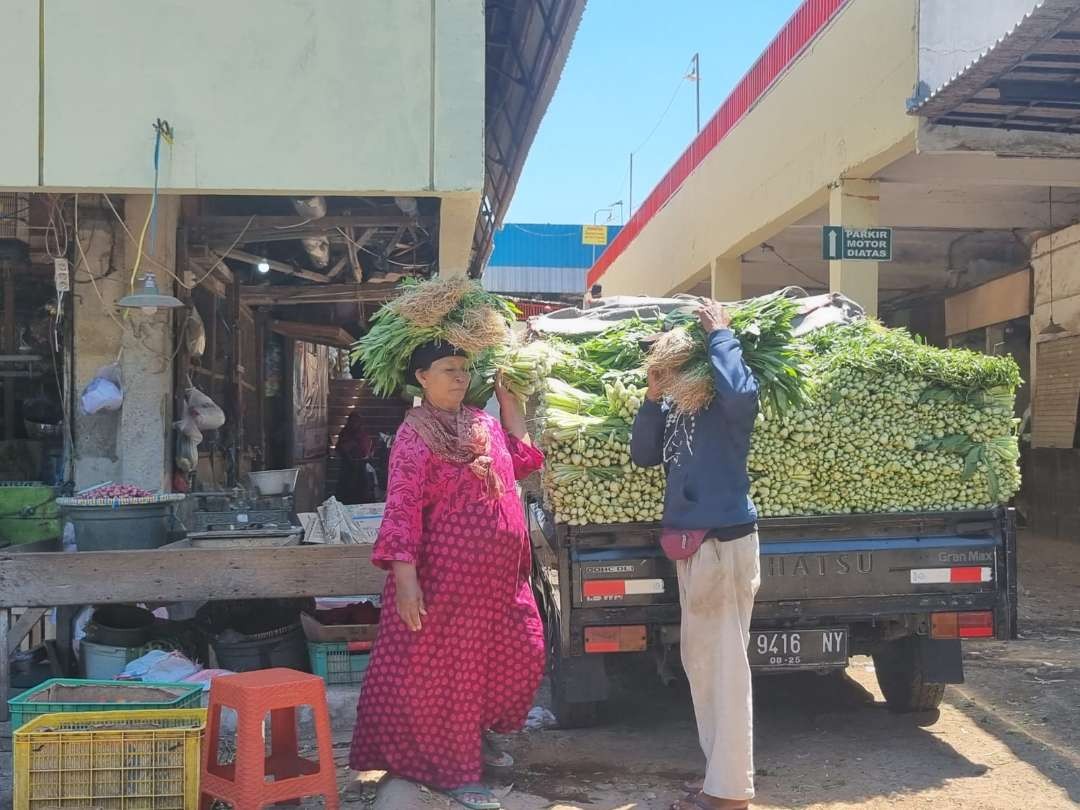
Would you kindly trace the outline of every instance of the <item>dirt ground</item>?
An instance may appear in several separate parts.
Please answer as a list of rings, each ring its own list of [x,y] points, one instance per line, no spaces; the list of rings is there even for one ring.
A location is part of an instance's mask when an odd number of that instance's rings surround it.
[[[1013,642],[968,642],[965,646],[967,684],[949,689],[940,713],[900,717],[886,711],[869,659],[857,659],[844,676],[776,676],[755,681],[757,808],[945,810],[1051,810],[1080,807],[1080,541],[1051,540],[1025,535],[1020,539],[1021,639]],[[656,684],[627,695],[611,708],[605,727],[578,731],[536,731],[505,738],[518,763],[511,791],[501,799],[506,810],[661,810],[680,795],[683,782],[699,776],[704,762],[697,744],[688,694],[681,688],[665,689]],[[445,798],[398,783],[381,786],[375,806],[381,810],[452,808]]]
[[[1026,535],[1021,538],[1021,639],[1013,642],[969,642],[965,650],[967,684],[949,689],[940,713],[900,717],[886,711],[869,659],[857,659],[844,676],[776,676],[756,681],[756,759],[759,808],[946,810],[1051,810],[1080,807],[1080,541],[1049,540]],[[662,810],[680,795],[684,781],[700,777],[703,760],[696,740],[689,697],[684,687],[666,689],[649,679],[612,704],[603,727],[577,731],[530,731],[503,739],[518,761],[513,775],[502,780],[499,791],[506,810]],[[346,737],[335,742],[345,810],[449,810],[454,807],[444,796],[404,783],[348,784]],[[0,754],[0,808],[10,806],[10,754]],[[10,751],[10,738],[0,730],[0,751]]]

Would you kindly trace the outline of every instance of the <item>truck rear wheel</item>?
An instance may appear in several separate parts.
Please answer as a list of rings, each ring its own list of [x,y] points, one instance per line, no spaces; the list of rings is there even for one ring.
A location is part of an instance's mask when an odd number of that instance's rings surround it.
[[[886,643],[873,657],[877,680],[890,710],[899,713],[912,713],[936,710],[942,702],[946,684],[926,681],[926,668],[921,647],[913,636]]]
[[[568,702],[560,694],[558,678],[553,675],[552,684],[552,709],[560,728],[567,729],[587,728],[597,725],[599,716],[599,702]]]
[[[560,728],[567,729],[592,727],[598,723],[600,701],[571,701],[567,699],[568,676],[565,665],[559,651],[559,626],[557,617],[551,616],[547,625],[548,639],[549,669],[552,700],[552,711],[556,718]]]

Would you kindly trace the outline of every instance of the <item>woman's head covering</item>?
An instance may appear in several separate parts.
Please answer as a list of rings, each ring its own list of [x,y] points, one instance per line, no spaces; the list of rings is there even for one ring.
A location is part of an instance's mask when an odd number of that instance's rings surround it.
[[[419,345],[411,354],[407,372],[407,379],[413,380],[417,371],[428,369],[435,361],[448,357],[457,356],[468,356],[465,351],[446,341],[436,340]]]

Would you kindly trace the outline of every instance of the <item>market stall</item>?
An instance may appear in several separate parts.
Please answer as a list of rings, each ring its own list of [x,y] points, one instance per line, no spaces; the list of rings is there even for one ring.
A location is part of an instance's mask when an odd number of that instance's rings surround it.
[[[8,666],[11,654],[34,623],[49,607],[91,604],[159,603],[303,597],[315,593],[331,597],[380,592],[385,574],[370,564],[370,545],[306,546],[260,549],[199,549],[183,543],[156,550],[82,552],[75,554],[28,553],[20,554],[0,553],[0,717],[6,721],[9,692]],[[11,608],[35,608],[8,630]]]

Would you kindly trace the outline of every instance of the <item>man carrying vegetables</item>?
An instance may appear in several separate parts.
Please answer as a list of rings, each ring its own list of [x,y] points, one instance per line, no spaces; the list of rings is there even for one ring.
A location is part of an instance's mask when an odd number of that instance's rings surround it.
[[[758,404],[758,383],[743,359],[742,347],[730,328],[730,316],[719,303],[709,302],[696,311],[705,335],[715,391],[711,404],[696,414],[680,413],[665,395],[663,375],[650,368],[646,398],[636,416],[631,441],[632,460],[641,467],[663,465],[667,480],[663,518],[662,544],[667,555],[676,561],[681,603],[681,657],[690,685],[701,745],[706,758],[706,774],[701,789],[674,804],[673,810],[734,810],[747,807],[754,794],[753,780],[751,675],[747,654],[752,607],[760,581],[756,511],[750,499],[747,460]]]

